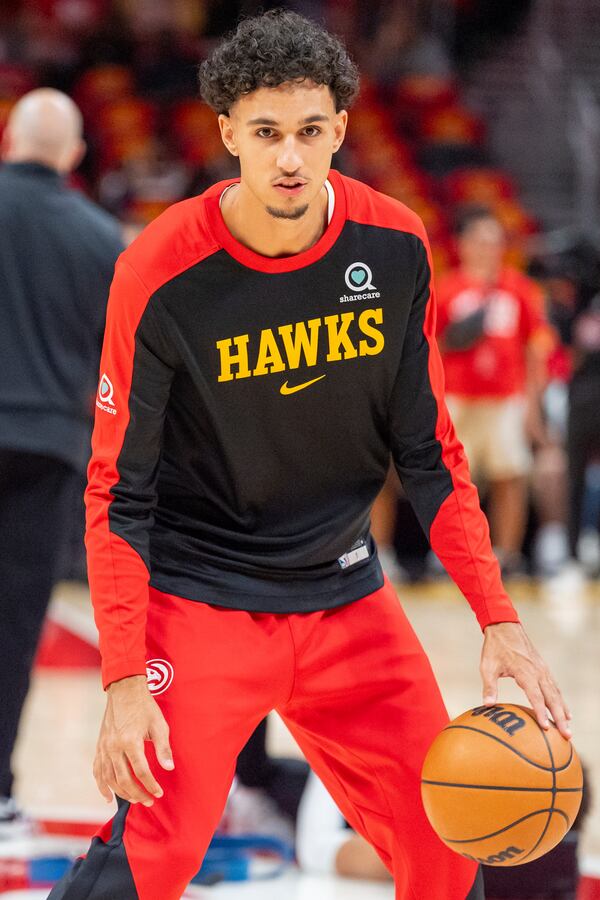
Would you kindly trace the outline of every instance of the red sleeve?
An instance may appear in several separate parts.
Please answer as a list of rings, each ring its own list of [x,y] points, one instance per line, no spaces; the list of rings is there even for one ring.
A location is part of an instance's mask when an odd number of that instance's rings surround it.
[[[457,438],[444,401],[444,385],[442,364],[436,341],[436,311],[433,287],[431,254],[425,231],[421,227],[415,239],[419,261],[419,274],[400,365],[391,401],[390,428],[393,458],[402,483],[435,552],[472,607],[482,628],[494,622],[518,621],[518,616],[502,585],[499,566],[491,547],[488,524],[480,508],[477,491],[471,481],[463,448]]]
[[[146,673],[145,636],[149,574],[149,534],[155,502],[155,486],[161,445],[164,414],[173,372],[164,352],[164,330],[156,321],[157,312],[149,300],[149,293],[133,269],[121,258],[117,265],[109,297],[92,444],[92,455],[88,470],[86,540],[90,589],[99,638],[104,686],[122,677]]]

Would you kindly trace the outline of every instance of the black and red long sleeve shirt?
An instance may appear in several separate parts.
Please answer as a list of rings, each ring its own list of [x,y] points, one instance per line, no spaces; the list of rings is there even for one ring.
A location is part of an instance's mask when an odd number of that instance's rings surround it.
[[[176,204],[150,225],[119,258],[109,300],[87,494],[87,543],[91,591],[100,638],[105,684],[131,674],[145,674],[145,630],[149,585],[167,593],[223,607],[275,613],[309,612],[358,600],[382,586],[383,577],[369,529],[370,508],[385,479],[391,457],[432,546],[469,601],[482,627],[491,622],[517,620],[491,551],[488,528],[443,399],[443,373],[435,339],[435,309],[428,242],[421,220],[402,204],[332,170],[329,180],[336,196],[332,218],[320,240],[307,251],[285,258],[264,258],[233,239],[220,213],[220,196],[230,182],[218,184],[199,197]]]

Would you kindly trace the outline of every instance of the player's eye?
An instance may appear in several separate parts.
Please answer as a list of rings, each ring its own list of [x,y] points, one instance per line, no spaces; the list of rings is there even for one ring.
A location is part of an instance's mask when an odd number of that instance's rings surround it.
[[[271,138],[274,134],[274,130],[268,127],[264,127],[259,129],[256,133],[258,137],[265,138]]]
[[[318,126],[311,125],[304,128],[303,132],[306,136],[311,137],[316,136],[321,133],[321,130]]]

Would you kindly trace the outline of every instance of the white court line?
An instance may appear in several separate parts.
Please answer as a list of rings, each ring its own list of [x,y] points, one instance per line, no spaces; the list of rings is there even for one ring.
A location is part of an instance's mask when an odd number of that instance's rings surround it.
[[[48,894],[48,889],[41,890],[37,890],[23,889],[25,890],[10,891],[6,893],[2,892],[2,900],[47,900]]]
[[[322,900],[392,900],[392,886],[330,877],[322,878],[314,876],[301,875],[296,871],[292,870],[281,878],[272,882],[238,883],[221,884],[211,888],[195,887],[185,892],[184,897],[190,900],[314,900],[315,896]],[[48,891],[34,889],[13,891],[2,894],[2,900],[46,900]],[[588,857],[582,861],[586,865],[600,866],[600,857]],[[585,874],[592,874],[586,869]]]
[[[600,878],[600,856],[584,856],[580,862],[580,866],[581,874],[588,877],[596,878]]]
[[[53,597],[48,616],[52,621],[93,646],[98,647],[98,633],[93,618],[91,608],[88,613],[83,609],[73,605],[58,595]]]
[[[81,837],[70,837],[40,834],[17,840],[0,841],[0,859],[15,859],[22,860],[35,859],[49,856],[74,857],[87,851],[89,844],[89,838]],[[0,891],[4,900],[5,895]]]
[[[375,882],[338,878],[331,876],[313,876],[300,873],[296,869],[292,869],[278,879],[250,882],[238,882],[222,883],[210,888],[194,886],[188,889],[184,895],[185,900],[252,900],[326,900],[393,900],[393,885]]]
[[[116,803],[112,809],[107,803],[100,808],[71,806],[27,806],[27,816],[35,820],[55,822],[89,823],[91,824],[102,823],[116,812]]]
[[[233,882],[212,887],[194,887],[187,890],[184,895],[185,900],[314,900],[315,896],[319,900],[393,900],[393,887],[372,882],[302,875],[295,871],[291,871],[277,880],[244,883]],[[1,894],[3,900],[46,900],[49,891],[36,889],[24,889]]]

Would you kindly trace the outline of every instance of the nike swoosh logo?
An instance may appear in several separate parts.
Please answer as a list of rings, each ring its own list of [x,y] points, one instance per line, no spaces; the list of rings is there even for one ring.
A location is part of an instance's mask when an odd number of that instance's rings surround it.
[[[304,383],[293,387],[289,387],[287,380],[281,387],[279,392],[283,395],[289,395],[295,393],[304,389],[323,379],[327,375],[325,374]]]

